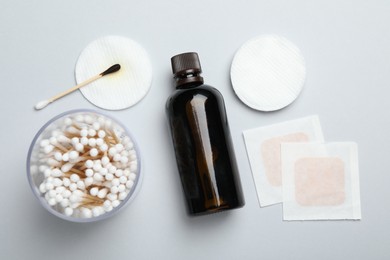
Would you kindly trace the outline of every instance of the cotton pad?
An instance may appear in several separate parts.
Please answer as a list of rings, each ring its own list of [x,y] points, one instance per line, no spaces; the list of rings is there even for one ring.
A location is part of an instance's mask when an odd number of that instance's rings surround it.
[[[78,84],[100,73],[114,64],[120,64],[121,68],[118,72],[106,76],[80,89],[85,98],[95,105],[101,108],[111,110],[118,110],[127,108],[132,106],[145,97],[151,87],[152,77],[152,67],[147,53],[143,47],[133,40],[119,36],[108,36],[98,39],[92,42],[83,50],[78,59],[75,70],[75,77]]]
[[[231,67],[231,81],[235,92],[241,101],[250,107],[257,110],[264,111],[271,111],[278,110],[285,107],[294,101],[300,93],[304,85],[306,71],[303,57],[299,49],[292,43],[283,37],[275,35],[265,35],[250,40],[243,45],[237,52],[234,57]]]
[[[312,142],[323,142],[324,140],[318,116],[310,116],[303,118],[297,119],[258,128],[247,130],[243,132],[247,152],[255,184],[260,205],[262,207],[282,202],[282,173],[281,169],[282,165],[281,156],[281,144],[291,142],[297,143]]]
[[[354,143],[344,142],[342,143],[330,143],[326,144],[312,143],[281,143],[282,168],[283,190],[283,210],[284,220],[319,220],[342,219],[361,219],[359,179],[357,145]]]

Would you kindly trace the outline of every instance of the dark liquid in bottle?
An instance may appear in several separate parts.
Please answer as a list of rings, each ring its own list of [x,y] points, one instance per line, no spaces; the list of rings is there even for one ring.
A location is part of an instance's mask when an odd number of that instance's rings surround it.
[[[167,112],[180,176],[190,215],[210,213],[244,206],[244,201],[233,149],[223,99],[219,91],[211,87],[197,83],[186,85],[184,89],[178,89],[167,101]]]

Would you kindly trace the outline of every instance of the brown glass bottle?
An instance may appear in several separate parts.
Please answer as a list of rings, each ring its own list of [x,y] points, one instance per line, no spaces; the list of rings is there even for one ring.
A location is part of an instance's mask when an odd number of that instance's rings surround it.
[[[170,127],[178,168],[189,213],[194,216],[242,207],[245,203],[243,196],[232,144],[223,98],[219,91],[212,87],[203,84],[199,59],[197,53],[184,53],[172,57],[171,62],[177,90],[168,98],[166,109]]]

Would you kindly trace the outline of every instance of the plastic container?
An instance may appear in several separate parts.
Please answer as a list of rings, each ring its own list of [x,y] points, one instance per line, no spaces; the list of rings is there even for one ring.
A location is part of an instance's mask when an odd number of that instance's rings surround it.
[[[54,215],[65,220],[75,222],[92,222],[105,219],[110,217],[122,210],[124,206],[129,204],[135,197],[140,188],[142,179],[141,168],[140,154],[138,146],[129,131],[119,122],[110,116],[91,110],[81,109],[83,110],[73,110],[61,114],[48,121],[37,133],[32,142],[28,153],[27,162],[27,175],[30,186],[34,194],[44,208]],[[42,159],[42,148],[41,143],[43,139],[47,140],[48,137],[52,136],[53,132],[65,127],[65,121],[69,118],[81,118],[80,116],[87,118],[94,118],[92,124],[99,120],[103,122],[112,122],[111,126],[116,135],[121,134],[118,140],[130,140],[128,147],[132,147],[133,160],[129,160],[129,164],[132,165],[132,169],[135,174],[132,174],[133,179],[133,184],[129,190],[125,198],[109,212],[105,212],[99,215],[86,218],[80,215],[76,216],[68,216],[63,212],[63,208],[58,204],[51,206],[45,198],[45,194],[40,191],[40,186],[45,179],[47,178],[42,170],[47,166],[47,162],[41,162],[48,159]],[[83,126],[90,125],[90,124],[84,122]],[[51,153],[48,153],[51,159]]]

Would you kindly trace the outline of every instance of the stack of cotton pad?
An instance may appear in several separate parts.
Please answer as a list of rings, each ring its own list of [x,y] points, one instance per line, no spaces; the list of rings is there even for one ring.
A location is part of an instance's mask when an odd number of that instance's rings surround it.
[[[298,49],[293,43],[282,37],[274,35],[265,35],[250,40],[243,45],[236,53],[231,66],[231,79],[234,90],[240,100],[250,107],[257,110],[264,111],[274,111],[283,108],[291,103],[297,98],[303,87],[306,72],[303,57]]]
[[[75,74],[77,83],[80,83],[100,73],[114,64],[120,64],[122,69],[114,74],[106,76],[80,89],[85,98],[95,105],[101,108],[111,110],[118,110],[127,108],[132,106],[141,100],[148,92],[150,88],[152,80],[152,67],[147,53],[142,46],[130,39],[118,36],[108,36],[96,40],[89,44],[81,53],[76,65]]]

